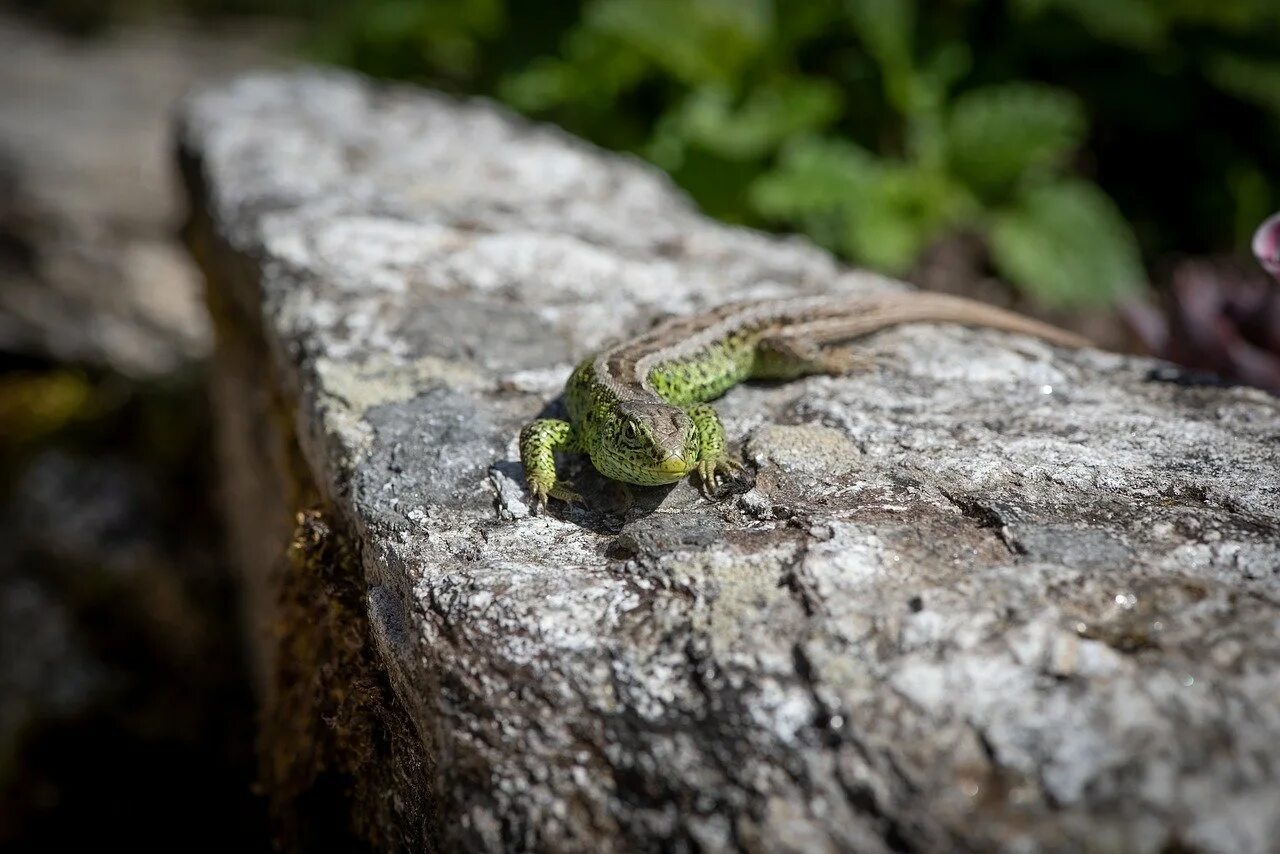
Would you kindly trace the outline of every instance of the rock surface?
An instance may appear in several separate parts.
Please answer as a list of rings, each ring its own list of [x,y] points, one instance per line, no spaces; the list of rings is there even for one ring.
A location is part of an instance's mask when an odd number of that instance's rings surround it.
[[[532,517],[516,457],[516,431],[554,401],[575,359],[670,312],[692,312],[731,298],[902,287],[843,267],[810,245],[710,223],[649,168],[511,117],[495,107],[323,72],[246,76],[188,100],[178,130],[196,219],[193,242],[216,296],[222,445],[232,524],[254,611],[268,721],[302,675],[331,697],[355,678],[368,687],[363,732],[380,733],[346,769],[339,804],[384,843],[489,850],[1120,850],[1274,851],[1280,834],[1280,401],[1258,391],[1198,386],[1161,364],[1094,351],[1069,352],[1001,333],[921,326],[882,333],[865,343],[878,367],[853,377],[737,387],[717,404],[732,440],[754,469],[754,487],[710,504],[689,485],[639,491],[628,508],[577,458],[561,462],[588,505]],[[333,608],[355,594],[349,625],[330,628],[364,651],[358,674],[325,659],[315,627],[284,626],[284,637],[312,636],[306,673],[280,636],[282,588]],[[313,506],[351,548],[350,574],[283,559],[287,544],[322,540],[297,512]]]
[[[177,25],[116,27],[93,39],[69,39],[8,14],[0,19],[0,172],[0,351],[109,369],[136,379],[156,379],[187,367],[209,353],[209,330],[199,293],[198,278],[176,237],[181,218],[181,202],[169,153],[168,114],[174,100],[193,84],[265,61],[279,33]]]

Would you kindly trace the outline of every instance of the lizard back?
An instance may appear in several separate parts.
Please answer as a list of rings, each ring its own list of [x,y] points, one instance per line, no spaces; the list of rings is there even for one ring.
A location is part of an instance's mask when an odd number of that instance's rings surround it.
[[[1088,340],[1048,324],[979,302],[937,293],[897,293],[784,298],[727,303],[698,315],[674,317],[583,362],[570,380],[568,391],[570,414],[576,421],[594,407],[626,402],[663,402],[681,406],[712,399],[753,375],[759,342],[772,338],[805,340],[822,345],[852,340],[892,326],[916,322],[956,323],[1030,335],[1062,346],[1086,346]]]

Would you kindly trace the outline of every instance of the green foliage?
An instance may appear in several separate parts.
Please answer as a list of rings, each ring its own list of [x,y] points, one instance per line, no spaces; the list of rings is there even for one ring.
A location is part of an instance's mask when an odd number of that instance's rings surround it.
[[[859,262],[890,272],[905,272],[930,242],[957,228],[983,233],[1037,181],[1057,179],[1085,136],[1084,108],[1071,94],[1048,86],[1018,82],[973,88],[952,99],[950,92],[971,67],[970,52],[957,40],[946,41],[923,53],[917,49],[918,11],[914,0],[850,0],[786,5],[789,12],[803,6],[799,21],[764,1],[744,5],[723,0],[597,0],[589,5],[558,59],[538,62],[506,79],[499,91],[518,108],[547,113],[600,139],[591,124],[611,113],[584,114],[585,104],[612,104],[634,93],[659,94],[663,107],[651,130],[626,143],[674,173],[709,210],[733,220],[793,223],[821,242]],[[1000,265],[1015,283],[1049,300],[1106,298],[1132,286],[1130,270],[1112,270],[1073,292],[1032,262]],[[847,86],[799,70],[811,42],[831,38],[833,32],[857,46]],[[1094,239],[1110,244],[1099,262],[1136,255],[1132,235],[1123,221],[1107,220],[1114,228]],[[841,127],[869,112],[875,124],[854,135]],[[725,183],[746,183],[746,192],[725,192]],[[1052,229],[1060,220],[1040,217],[1039,230]]]
[[[759,212],[773,219],[795,222],[833,247],[877,268],[898,273],[908,268],[929,241],[952,228],[989,232],[993,261],[1002,274],[1048,303],[1104,301],[1134,292],[1142,283],[1142,268],[1130,229],[1108,198],[1094,184],[1059,177],[1059,167],[1081,140],[1085,126],[1081,106],[1072,96],[1056,90],[1019,83],[974,89],[954,100],[942,125],[948,168],[932,170],[915,161],[880,157],[850,142],[810,137],[796,140],[781,151],[776,168],[762,176],[753,187],[752,200]]]
[[[1280,59],[1260,59],[1238,54],[1220,53],[1209,56],[1205,67],[1208,77],[1225,91],[1245,100],[1250,101],[1280,116]]]
[[[1010,0],[1016,11],[1034,17],[1054,8],[1075,19],[1099,38],[1122,45],[1151,49],[1163,46],[1175,32],[1192,26],[1235,33],[1264,32],[1280,25],[1280,5],[1271,0]]]
[[[915,0],[847,0],[846,7],[849,21],[868,52],[873,56],[887,75],[908,75],[912,66],[912,44],[915,27]]]
[[[541,56],[534,59],[527,68],[502,80],[498,90],[501,97],[513,106],[526,112],[539,113],[576,108],[607,113],[614,112],[613,100],[618,94],[637,85],[647,72],[647,64],[641,56],[632,52],[617,50],[609,41],[576,32],[568,38],[564,57]],[[582,74],[582,68],[591,68],[591,74]]]
[[[968,54],[946,46],[924,62],[915,61],[915,8],[911,0],[849,0],[846,9],[851,26],[877,64],[884,102],[900,115],[906,142],[896,153],[877,153],[845,140],[812,136],[799,138],[782,148],[775,165],[754,182],[750,198],[757,213],[774,220],[795,223],[819,240],[861,262],[888,272],[904,273],[929,243],[950,231],[962,229],[988,235],[994,264],[1005,277],[1048,303],[1107,301],[1134,291],[1143,282],[1136,241],[1128,225],[1098,187],[1063,175],[1063,168],[1083,140],[1086,128],[1083,105],[1070,93],[1047,86],[1017,82],[975,88],[949,99],[947,90],[968,66]]]
[[[1280,114],[1280,3],[1269,0],[883,0],[545,0],[529,8],[511,0],[376,0],[346,7],[327,55],[378,73],[427,79],[465,89],[494,92],[521,111],[550,118],[605,145],[637,152],[670,171],[708,212],[735,222],[796,227],[856,262],[894,273],[906,273],[931,243],[959,231],[984,238],[994,271],[1041,301],[1062,304],[1115,301],[1144,287],[1143,261],[1173,250],[1210,251],[1242,246],[1252,221],[1279,204]]]
[[[1145,282],[1136,234],[1105,191],[1081,175],[1080,164],[1089,162],[1089,118],[1099,104],[1120,116],[1128,108],[1109,105],[1116,92],[1076,93],[1034,78],[1039,39],[1051,53],[1094,63],[1098,49],[1114,50],[1131,65],[1119,93],[1138,100],[1153,56],[1183,72],[1191,60],[1176,46],[1183,27],[1230,31],[1274,15],[1267,3],[1250,0],[1054,0],[954,1],[925,15],[918,0],[826,0],[736,3],[729,0],[591,0],[555,60],[539,60],[507,77],[499,92],[519,108],[556,118],[581,133],[638,151],[671,171],[710,212],[738,222],[791,224],[857,262],[895,273],[906,272],[930,243],[958,230],[986,237],[994,268],[1012,283],[1047,303],[1107,302],[1132,293]],[[1207,54],[1202,77],[1238,99],[1274,106],[1273,66],[1220,48]],[[1231,163],[1231,183],[1250,212],[1278,200],[1256,164]],[[618,125],[615,117],[642,102],[656,107],[651,122]],[[981,22],[1002,7],[1008,12],[995,33],[980,31]],[[1175,241],[1148,227],[1157,248]],[[1021,55],[1006,48],[1021,38],[1028,48]],[[1239,231],[1242,214],[1231,213],[1229,230]],[[1158,109],[1179,110],[1186,105],[1175,101]]]
[[[780,155],[778,166],[753,183],[751,198],[758,211],[770,218],[799,223],[805,230],[825,244],[880,269],[902,271],[916,258],[927,239],[947,223],[959,221],[974,205],[964,191],[944,175],[913,168],[903,163],[883,159],[851,142],[807,136],[793,141]]]
[[[505,1],[500,0],[365,0],[360,4],[337,4],[328,24],[316,37],[317,52],[333,62],[360,67],[374,74],[415,79],[431,78],[453,80],[466,79],[476,74],[481,64],[482,39],[498,35],[505,25]]]
[[[957,177],[981,194],[996,197],[1007,192],[1022,176],[1040,171],[1051,171],[1062,167],[1083,142],[1086,126],[1083,106],[1076,97],[1064,91],[1034,84],[1013,83],[974,89],[957,97],[950,108],[946,133],[950,169]]]
[[[72,9],[93,7],[93,22],[123,10],[175,6],[192,13],[269,11],[306,21],[313,55],[381,75],[496,96],[528,114],[550,119],[604,145],[641,154],[666,169],[709,213],[734,222],[797,228],[857,263],[907,273],[928,245],[958,231],[984,239],[993,270],[1035,298],[1063,304],[1117,300],[1143,286],[1142,260],[1155,263],[1174,252],[1204,253],[1243,249],[1256,222],[1280,204],[1280,1],[1272,0],[734,0],[237,0],[24,0],[76,24]]]
[[[1114,237],[1129,229],[1113,202],[1095,185],[1079,181],[1063,181],[1031,189],[1018,198],[1016,204],[997,213],[990,232],[992,253],[998,268],[1012,281],[1033,282],[1037,296],[1048,302],[1067,303],[1073,301],[1108,300],[1133,294],[1141,288],[1145,276],[1134,242]]]
[[[667,168],[679,168],[687,145],[692,145],[730,160],[746,160],[763,157],[774,151],[784,142],[797,134],[822,128],[838,117],[841,109],[841,94],[839,89],[827,81],[797,77],[765,82],[751,91],[739,102],[731,90],[719,85],[707,85],[694,90],[669,111],[658,124],[649,152],[652,159]]]
[[[777,167],[757,180],[752,188],[752,201],[764,215],[779,219],[800,219],[809,214],[822,215],[837,212],[857,199],[866,195],[878,176],[880,166],[875,155],[855,144],[844,140],[815,137],[801,137],[791,142],[782,150]]]
[[[764,45],[772,26],[773,7],[769,0],[598,0],[587,8],[583,27],[589,32],[613,39],[638,53],[663,72],[690,86],[713,83],[730,84],[742,74],[746,66]]]
[[[1157,46],[1166,38],[1169,20],[1158,5],[1159,0],[1011,0],[1015,9],[1030,17],[1038,16],[1055,7],[1075,17],[1097,37],[1121,45],[1145,49]]]

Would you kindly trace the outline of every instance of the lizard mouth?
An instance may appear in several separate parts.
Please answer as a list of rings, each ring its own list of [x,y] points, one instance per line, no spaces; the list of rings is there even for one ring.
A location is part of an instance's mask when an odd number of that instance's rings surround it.
[[[692,467],[684,458],[677,455],[671,455],[656,464],[651,468],[655,473],[668,476],[675,478],[681,477],[691,471]]]

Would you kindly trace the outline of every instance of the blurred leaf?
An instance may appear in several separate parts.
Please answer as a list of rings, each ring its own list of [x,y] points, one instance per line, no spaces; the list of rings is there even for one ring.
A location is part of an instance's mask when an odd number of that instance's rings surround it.
[[[853,28],[868,52],[877,62],[883,79],[885,94],[890,103],[902,114],[911,115],[940,100],[942,94],[929,85],[932,81],[920,77],[916,72],[912,58],[916,15],[915,0],[846,0],[846,9]]]
[[[753,207],[765,217],[780,220],[791,220],[841,207],[860,194],[865,193],[880,175],[883,166],[873,154],[851,142],[821,137],[799,137],[782,150],[777,166],[755,181],[749,194]]]
[[[858,210],[856,215],[848,217],[844,236],[844,249],[858,262],[885,273],[898,274],[910,266],[931,237],[931,232],[922,227],[922,223],[907,211],[889,206],[868,206]]]
[[[619,94],[636,85],[646,73],[649,64],[638,52],[596,33],[580,29],[573,32],[566,40],[566,58],[536,57],[524,71],[510,75],[499,82],[498,89],[501,98],[519,109],[529,112],[543,112],[567,104],[605,107],[616,111],[613,101]]]
[[[747,197],[753,181],[759,173],[759,162],[728,159],[693,146],[683,153],[679,166],[671,171],[672,176],[683,189],[691,195],[701,211],[722,220],[739,224],[755,223],[759,220],[752,216],[752,209]]]
[[[919,174],[902,168],[882,169],[869,190],[850,202],[844,238],[844,250],[859,262],[885,272],[899,273],[909,266],[934,230],[918,185]]]
[[[1163,12],[1181,24],[1197,24],[1211,26],[1227,31],[1246,32],[1260,35],[1268,28],[1274,33],[1280,26],[1280,5],[1273,0],[1163,0]]]
[[[943,93],[948,91],[970,71],[972,64],[972,55],[968,45],[958,42],[944,44],[926,60],[918,71],[918,76],[928,80],[932,87]]]
[[[429,70],[463,80],[477,73],[480,55],[480,42],[501,32],[505,21],[505,0],[436,0],[428,4],[415,0],[370,0],[357,7],[346,8],[327,37],[319,38],[323,54],[337,61],[359,65],[379,74],[419,76]]]
[[[883,165],[866,190],[850,200],[844,245],[847,252],[858,261],[885,272],[901,274],[915,261],[924,247],[942,231],[965,219],[973,212],[971,196],[944,175],[923,170],[911,164],[900,163]]]
[[[904,116],[904,154],[920,168],[929,172],[942,172],[946,167],[945,108],[950,87],[968,70],[970,58],[967,48],[959,44],[947,44],[935,51],[931,57],[920,66],[898,75],[896,79],[885,81],[889,88],[888,98]]]
[[[103,401],[95,399],[95,389],[83,375],[75,371],[59,369],[44,372],[0,374],[0,449],[42,439],[76,422],[89,419],[101,413]]]
[[[539,57],[532,62],[528,68],[501,81],[499,85],[499,95],[505,102],[523,111],[534,113],[547,111],[575,98],[575,82],[578,72],[571,64],[557,58]]]
[[[1218,53],[1209,57],[1204,64],[1206,76],[1222,89],[1238,97],[1252,102],[1280,116],[1280,60],[1262,60],[1231,53]]]
[[[948,156],[952,172],[981,193],[992,194],[1006,190],[1030,169],[1061,164],[1083,140],[1086,124],[1082,105],[1073,95],[1061,90],[1033,84],[1014,83],[972,90],[960,96],[952,106],[947,134]]]
[[[1226,182],[1230,189],[1234,210],[1234,234],[1237,245],[1248,245],[1258,227],[1276,209],[1266,175],[1249,165],[1238,165],[1230,171],[1226,177]]]
[[[784,2],[774,4],[784,13],[775,15],[773,47],[787,51],[793,50],[799,43],[818,38],[828,37],[839,23],[845,21],[844,0],[804,0],[800,2]]]
[[[639,51],[652,63],[686,84],[731,83],[748,61],[765,47],[772,30],[772,3],[767,0],[597,0],[586,12],[585,25]]]
[[[798,222],[811,232],[820,231],[823,242],[846,253],[856,261],[886,272],[900,273],[912,263],[923,246],[941,230],[973,213],[971,197],[944,175],[924,170],[911,163],[881,159],[849,141],[806,136],[785,147],[776,168],[756,181],[751,192],[752,205],[765,217]]]
[[[1016,206],[996,216],[990,235],[993,259],[1002,275],[1045,303],[1062,305],[1110,302],[1141,290],[1145,279],[1133,233],[1110,199],[1094,185],[1080,181],[1068,181],[1040,187],[1025,193]]]
[[[674,135],[682,143],[692,143],[726,158],[744,160],[761,157],[769,153],[786,139],[800,133],[819,129],[837,117],[841,108],[841,94],[834,85],[822,80],[792,77],[778,79],[751,90],[740,104],[735,105],[731,93],[721,86],[703,87],[686,98],[669,117],[663,117],[658,136]]]
[[[1050,7],[1055,7],[1072,16],[1100,39],[1127,46],[1141,48],[1152,48],[1164,41],[1166,36],[1167,20],[1160,5],[1152,0],[1011,0],[1012,4],[1026,14],[1040,14]]]
[[[916,12],[914,0],[846,0],[847,13],[855,31],[868,50],[882,65],[898,68],[910,67]]]

